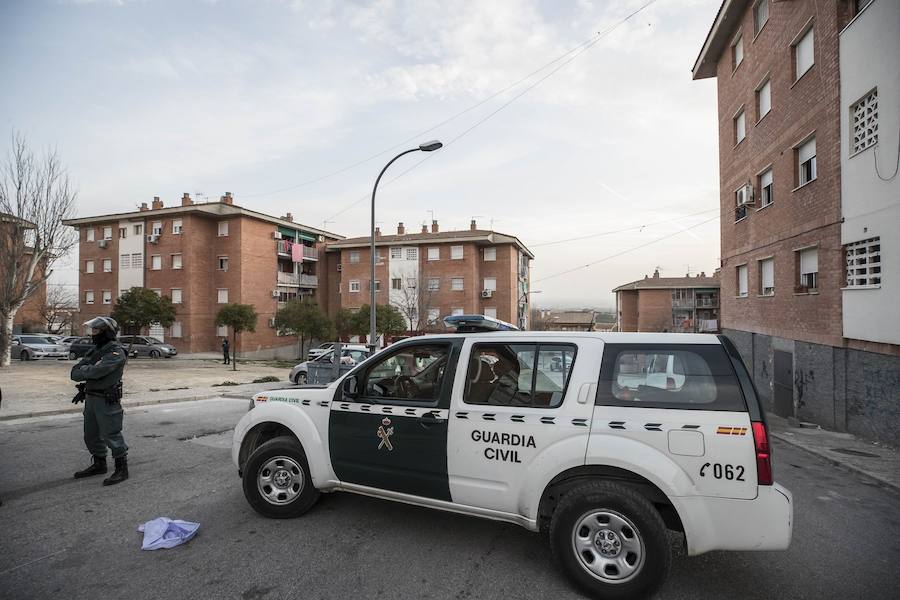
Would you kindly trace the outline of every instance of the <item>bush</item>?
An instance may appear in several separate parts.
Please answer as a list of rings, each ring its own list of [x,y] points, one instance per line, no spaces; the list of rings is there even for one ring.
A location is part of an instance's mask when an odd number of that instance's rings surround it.
[[[224,382],[217,384],[213,384],[212,387],[227,386],[234,386],[241,385],[237,382],[231,381],[224,381]]]
[[[280,378],[276,376],[270,376],[266,376],[258,378],[253,380],[252,383],[260,383],[279,382]]]

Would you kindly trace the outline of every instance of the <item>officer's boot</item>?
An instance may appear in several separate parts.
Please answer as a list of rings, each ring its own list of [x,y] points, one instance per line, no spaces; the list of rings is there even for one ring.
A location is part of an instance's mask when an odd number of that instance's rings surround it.
[[[124,456],[115,458],[115,469],[113,474],[108,478],[104,479],[103,484],[105,486],[115,485],[124,481],[129,477],[127,461],[127,457]]]
[[[77,472],[74,474],[74,478],[82,478],[107,473],[107,466],[106,457],[99,457],[92,454],[92,464],[87,468]]]

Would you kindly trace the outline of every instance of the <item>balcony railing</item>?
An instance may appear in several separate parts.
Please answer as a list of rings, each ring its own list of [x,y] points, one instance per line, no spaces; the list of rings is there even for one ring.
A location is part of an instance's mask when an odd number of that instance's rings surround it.
[[[708,297],[701,297],[696,299],[696,308],[715,308],[719,306],[718,298]]]
[[[675,308],[694,308],[694,299],[672,299],[672,306]]]
[[[292,250],[291,246],[295,244],[295,243],[288,240],[276,240],[277,254],[287,256],[292,256]],[[309,260],[316,261],[320,258],[317,247],[302,245],[302,252],[303,260]]]
[[[299,285],[302,287],[317,287],[318,283],[316,275],[300,274],[299,277]]]
[[[278,284],[283,285],[289,285],[298,286],[300,283],[300,275],[298,274],[287,272],[280,272],[280,270],[277,274],[277,280]]]

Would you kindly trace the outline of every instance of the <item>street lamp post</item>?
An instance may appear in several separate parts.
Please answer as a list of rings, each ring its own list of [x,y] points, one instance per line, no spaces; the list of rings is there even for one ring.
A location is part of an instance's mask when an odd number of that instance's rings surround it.
[[[375,279],[376,265],[375,242],[375,198],[379,182],[386,171],[396,160],[405,155],[416,151],[431,152],[440,149],[442,145],[441,141],[433,140],[419,145],[417,148],[413,148],[402,152],[389,161],[381,171],[377,178],[373,188],[371,206],[370,248],[371,270],[370,286],[371,290],[370,303],[370,337],[368,347],[373,354],[377,348],[376,335],[376,296]]]

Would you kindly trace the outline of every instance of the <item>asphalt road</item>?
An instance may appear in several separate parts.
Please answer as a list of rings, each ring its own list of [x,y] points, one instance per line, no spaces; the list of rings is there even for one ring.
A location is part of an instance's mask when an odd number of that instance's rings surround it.
[[[97,599],[220,598],[258,599],[299,598],[481,599],[581,597],[558,572],[541,537],[518,527],[345,494],[328,495],[305,517],[281,522],[259,517],[244,500],[230,457],[230,429],[246,408],[246,401],[213,400],[127,410],[126,435],[131,448],[131,480],[118,486],[103,489],[98,478],[75,481],[70,474],[86,465],[79,417],[65,416],[0,423],[0,598],[22,600],[33,598]],[[900,578],[900,496],[833,467],[818,458],[775,441],[776,478],[794,492],[796,518],[792,548],[782,553],[714,553],[688,558],[678,549],[662,598],[897,598]],[[159,516],[198,521],[202,527],[194,540],[173,550],[141,551],[138,524]]]

